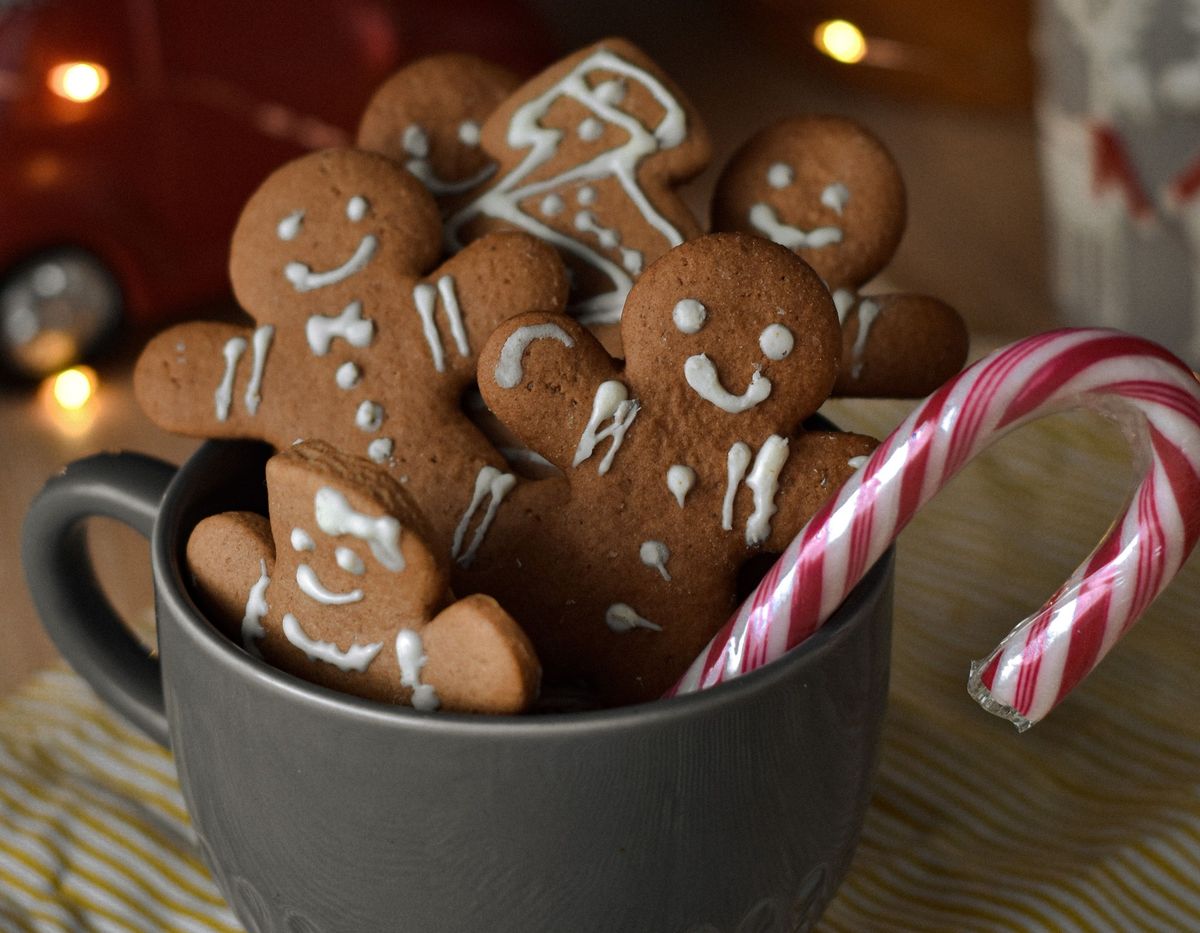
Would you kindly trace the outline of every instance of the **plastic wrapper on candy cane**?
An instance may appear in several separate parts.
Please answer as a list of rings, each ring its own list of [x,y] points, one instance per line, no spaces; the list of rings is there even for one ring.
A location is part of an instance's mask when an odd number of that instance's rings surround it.
[[[748,672],[783,655],[822,625],[916,513],[977,453],[1009,432],[1038,417],[1074,408],[1092,409],[1119,421],[1139,456],[1142,476],[1124,511],[1097,548],[1041,610],[1021,622],[986,660],[972,664],[968,691],[989,711],[1009,719],[1021,730],[1040,720],[1094,668],[1178,571],[1200,537],[1200,381],[1182,362],[1152,342],[1110,330],[1075,329],[1052,332],[1020,341],[974,364],[927,399],[883,442],[869,460],[809,522],[734,617],[721,630],[671,693],[693,692]]]

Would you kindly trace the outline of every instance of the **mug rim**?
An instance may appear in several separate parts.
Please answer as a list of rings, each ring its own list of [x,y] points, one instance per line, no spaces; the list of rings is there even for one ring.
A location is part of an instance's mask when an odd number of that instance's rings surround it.
[[[258,687],[321,710],[387,728],[462,736],[488,735],[506,738],[543,738],[653,726],[702,716],[718,707],[733,706],[773,689],[780,681],[794,677],[794,669],[812,664],[873,617],[866,604],[883,597],[894,567],[895,546],[890,547],[869,570],[824,625],[800,645],[772,663],[711,688],[669,698],[597,710],[516,715],[497,715],[439,711],[430,713],[349,694],[303,680],[258,659],[220,631],[196,605],[184,581],[179,537],[183,530],[184,506],[193,475],[206,469],[207,462],[232,446],[263,446],[252,440],[207,440],[180,466],[163,496],[151,539],[151,560],[157,601],[186,629],[194,645],[219,663],[230,664]]]

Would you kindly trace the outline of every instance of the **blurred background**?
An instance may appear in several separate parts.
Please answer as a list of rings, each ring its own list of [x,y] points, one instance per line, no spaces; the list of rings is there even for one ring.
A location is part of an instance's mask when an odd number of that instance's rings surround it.
[[[801,112],[838,113],[858,119],[888,143],[903,171],[909,191],[908,233],[884,277],[888,287],[934,295],[960,309],[980,350],[1061,323],[1099,322],[1146,332],[1197,363],[1200,226],[1200,5],[1179,0],[960,0],[952,5],[934,0],[718,0],[558,3],[551,0],[319,0],[301,3],[226,0],[0,0],[0,467],[0,590],[10,594],[0,615],[0,696],[53,657],[26,596],[18,556],[20,522],[28,502],[47,477],[66,462],[100,449],[131,448],[179,462],[196,443],[163,435],[141,417],[129,392],[129,373],[139,348],[155,330],[186,317],[238,317],[226,289],[225,252],[240,206],[272,168],[308,149],[345,143],[372,91],[392,70],[425,53],[449,49],[475,52],[528,75],[576,47],[614,33],[633,39],[674,77],[704,116],[715,142],[714,163],[684,193],[701,217],[720,167],[750,134],[778,117]],[[97,521],[99,569],[118,609],[140,627],[152,625],[145,547],[130,532]]]

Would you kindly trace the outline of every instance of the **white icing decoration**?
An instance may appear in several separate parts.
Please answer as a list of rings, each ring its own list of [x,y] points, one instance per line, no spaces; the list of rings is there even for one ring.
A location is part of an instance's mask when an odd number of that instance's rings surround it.
[[[484,465],[477,476],[472,498],[455,531],[451,548],[451,557],[463,567],[468,567],[473,561],[504,498],[516,484],[516,478],[513,474],[505,473],[489,465]],[[465,553],[462,548],[466,532],[473,517],[485,498],[489,499],[488,507]]]
[[[316,545],[312,537],[302,528],[296,527],[291,530],[290,537],[290,542],[292,549],[298,552],[307,551],[315,551]]]
[[[640,559],[643,564],[658,570],[664,580],[670,582],[671,576],[665,567],[670,555],[670,551],[662,541],[649,540],[642,543],[639,552]]]
[[[795,174],[793,168],[785,163],[781,162],[776,162],[769,167],[766,178],[768,183],[772,188],[781,189],[791,184],[794,180]]]
[[[449,181],[437,175],[428,160],[429,150],[429,139],[424,129],[419,124],[411,124],[405,128],[402,137],[402,147],[409,158],[405,163],[405,168],[422,182],[433,195],[446,195],[462,193],[480,184],[493,174],[498,166],[493,162],[487,164],[474,174],[457,181]],[[476,148],[479,143],[479,125],[469,120],[459,124],[458,133],[460,143]]]
[[[271,325],[263,325],[256,329],[253,335],[253,366],[251,376],[244,395],[244,402],[249,413],[255,415],[261,402],[261,390],[267,354],[273,340],[275,328]]]
[[[455,281],[451,275],[443,275],[438,279],[436,287],[426,283],[417,284],[414,288],[413,295],[415,305],[422,322],[423,332],[431,353],[436,371],[445,372],[445,355],[444,346],[436,326],[437,295],[441,296],[442,304],[458,354],[463,357],[469,356],[470,348],[455,288]]]
[[[683,242],[682,234],[656,210],[638,183],[638,168],[643,159],[659,151],[680,145],[686,137],[686,115],[681,105],[658,79],[602,47],[578,64],[574,69],[537,97],[517,108],[509,121],[505,142],[513,150],[529,150],[519,165],[449,220],[445,231],[448,244],[453,250],[462,247],[457,232],[479,215],[498,218],[538,236],[601,271],[612,283],[612,289],[582,302],[574,311],[584,323],[614,323],[619,320],[625,296],[633,283],[627,270],[634,260],[623,257],[625,268],[580,241],[553,229],[522,209],[522,203],[571,184],[614,177],[643,219],[665,239],[667,248]],[[550,177],[536,178],[537,170],[554,157],[563,135],[560,129],[540,125],[557,100],[569,98],[588,108],[600,123],[615,125],[624,132],[610,136],[623,141],[591,158]],[[614,105],[618,102],[609,82],[626,79],[637,80],[664,110],[658,125],[650,129]],[[592,89],[585,79],[592,71],[604,71],[616,76]]]
[[[381,405],[373,401],[363,400],[356,411],[355,422],[360,430],[369,433],[377,431],[382,425],[385,413]]]
[[[639,402],[629,400],[627,387],[618,380],[607,380],[598,387],[594,399],[591,415],[585,427],[575,453],[572,466],[576,467],[591,457],[598,443],[607,438],[613,439],[610,447],[598,466],[598,473],[602,475],[607,473],[627,431],[633,422],[640,408]],[[611,424],[602,430],[598,430],[600,425],[611,418]]]
[[[365,198],[360,195],[355,195],[348,200],[346,211],[347,218],[353,222],[361,221],[365,217],[369,207],[369,203]]]
[[[221,380],[214,394],[215,412],[217,419],[222,422],[226,421],[228,417],[231,403],[233,386],[237,365],[247,346],[247,341],[241,336],[230,338],[225,344],[222,350],[225,361],[225,369]]]
[[[243,645],[246,651],[256,658],[262,657],[256,642],[267,634],[261,622],[269,610],[265,595],[270,579],[267,572],[265,561],[260,559],[260,577],[252,587],[248,595],[241,627],[241,634]]]
[[[557,340],[567,348],[574,347],[574,340],[559,324],[544,323],[535,325],[527,325],[519,328],[509,335],[502,347],[494,372],[496,384],[501,388],[510,389],[519,385],[523,377],[522,361],[526,349],[534,340],[549,339]]]
[[[748,217],[750,223],[755,230],[789,249],[810,248],[819,248],[840,243],[843,237],[842,229],[834,226],[823,226],[806,231],[781,221],[772,207],[764,202],[758,202],[751,206]]]
[[[581,211],[576,214],[574,224],[575,228],[583,233],[592,233],[596,235],[601,246],[607,249],[617,248],[620,244],[620,237],[618,232],[614,229],[602,226],[591,211]]]
[[[763,353],[768,359],[777,361],[786,358],[791,352],[794,346],[794,338],[792,332],[786,326],[776,323],[767,326],[760,335],[759,344]]]
[[[661,633],[662,627],[642,617],[630,606],[624,603],[616,603],[609,606],[606,611],[605,620],[608,627],[614,632],[620,634],[626,633],[636,628],[643,628]]]
[[[877,303],[868,299],[862,299],[859,303],[857,312],[858,328],[855,342],[852,351],[852,361],[851,373],[854,378],[858,378],[861,374],[865,363],[865,351],[870,332],[882,309]]]
[[[281,220],[277,226],[277,235],[280,240],[287,241],[293,240],[298,234],[302,225],[304,214],[304,210],[296,210]]]
[[[349,648],[343,651],[333,643],[314,640],[307,635],[294,615],[287,613],[283,619],[283,633],[290,643],[300,650],[312,661],[320,661],[331,664],[346,672],[363,672],[375,658],[383,646],[382,642],[363,645],[352,643]]]
[[[429,142],[427,132],[419,124],[411,124],[405,127],[402,136],[402,147],[407,154],[416,158],[423,159],[427,157],[429,152]]]
[[[323,585],[311,566],[305,563],[301,563],[297,567],[295,576],[297,584],[302,592],[312,599],[325,605],[344,605],[353,603],[363,600],[363,590],[357,588],[347,592],[338,592],[330,590]]]
[[[561,196],[552,192],[542,199],[540,206],[541,212],[547,216],[555,216],[561,213],[565,208],[565,204]]]
[[[401,527],[397,519],[391,515],[371,516],[355,511],[342,493],[330,487],[323,487],[317,491],[314,500],[314,513],[319,528],[328,535],[348,534],[368,544],[375,558],[386,568],[394,572],[403,571],[405,564],[399,542]]]
[[[621,103],[626,96],[627,88],[625,81],[619,78],[614,78],[602,82],[595,86],[592,91],[596,98],[606,104],[613,105]]]
[[[727,482],[722,511],[722,528],[726,530],[733,530],[733,517],[734,501],[737,490],[751,462],[752,454],[750,447],[743,442],[734,442],[727,454]]]
[[[689,386],[702,398],[729,413],[738,413],[746,411],[764,401],[770,394],[772,387],[771,381],[756,369],[746,390],[740,395],[734,395],[726,390],[721,382],[715,366],[705,354],[697,354],[687,359],[684,366],[685,377]]]
[[[861,455],[850,458],[847,462],[848,466],[855,470],[860,469],[867,464],[870,459],[870,455]]]
[[[685,505],[686,497],[696,483],[696,473],[692,468],[681,464],[674,464],[667,470],[667,486],[676,499],[682,509]]]
[[[677,302],[672,311],[672,318],[677,329],[686,334],[694,334],[700,331],[706,322],[707,310],[703,304],[696,299],[684,298]]]
[[[397,661],[401,671],[400,684],[412,689],[411,704],[416,710],[429,711],[439,708],[440,701],[433,686],[421,683],[420,672],[427,662],[420,634],[409,629],[401,629],[397,636],[395,644]]]
[[[341,265],[323,272],[314,272],[307,264],[297,261],[288,262],[284,270],[284,275],[297,292],[306,292],[339,283],[349,278],[363,269],[373,257],[378,246],[378,238],[372,234],[367,234],[361,240],[353,254]]]
[[[638,250],[622,247],[621,252],[623,266],[633,275],[639,275],[642,271],[644,263],[644,255]]]
[[[370,345],[374,338],[374,321],[362,318],[362,301],[350,301],[337,317],[313,314],[306,323],[306,339],[313,353],[319,357],[328,354],[333,339],[338,338],[344,339],[353,347],[364,348]]]
[[[834,182],[827,186],[821,193],[820,200],[823,205],[835,211],[838,215],[842,215],[850,197],[849,189],[842,182]]]
[[[463,144],[470,147],[475,147],[479,145],[481,136],[481,128],[478,122],[473,120],[468,119],[461,122],[458,127],[457,134],[459,141]]]
[[[576,199],[577,203],[583,206],[588,206],[594,203],[596,198],[595,189],[590,186],[582,186],[576,193]]]
[[[390,459],[394,450],[394,441],[390,438],[378,438],[371,441],[368,447],[368,455],[371,460],[376,463],[385,463]]]
[[[842,288],[838,288],[832,293],[832,297],[839,320],[843,325],[849,312],[854,306],[856,299],[855,293],[848,289]]]
[[[340,546],[335,549],[335,558],[339,567],[347,572],[357,576],[361,575],[365,573],[365,566],[362,560],[355,551],[348,547]]]
[[[361,372],[358,366],[353,362],[344,362],[336,371],[335,378],[337,385],[344,390],[348,390],[356,386],[361,381]]]
[[[756,455],[753,467],[745,483],[753,491],[754,510],[747,521],[745,539],[748,546],[756,546],[768,540],[771,531],[770,520],[777,510],[775,503],[779,475],[789,456],[788,441],[779,435],[772,435],[764,443]]]
[[[602,123],[594,117],[586,117],[580,124],[577,130],[579,137],[585,141],[594,141],[600,138],[604,132],[604,127]]]

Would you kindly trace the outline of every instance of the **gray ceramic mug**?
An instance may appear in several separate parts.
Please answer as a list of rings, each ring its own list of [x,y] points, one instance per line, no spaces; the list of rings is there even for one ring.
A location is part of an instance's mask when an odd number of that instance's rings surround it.
[[[499,931],[692,933],[789,931],[808,928],[829,901],[848,867],[868,801],[888,683],[892,582],[891,555],[872,570],[827,626],[789,656],[753,674],[703,693],[617,710],[518,718],[419,713],[336,694],[265,666],[221,635],[195,608],[180,570],[187,533],[202,516],[231,508],[263,508],[265,448],[250,443],[207,443],[179,470],[134,454],[102,455],[78,462],[50,481],[27,515],[23,553],[28,580],[44,624],[64,655],[112,706],[173,751],[187,807],[217,884],[250,931]],[[98,590],[84,543],[81,523],[98,514],[120,519],[150,538],[157,607],[159,660],[137,645]]]

